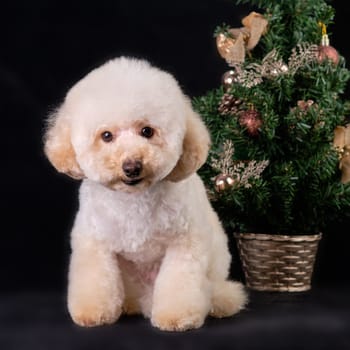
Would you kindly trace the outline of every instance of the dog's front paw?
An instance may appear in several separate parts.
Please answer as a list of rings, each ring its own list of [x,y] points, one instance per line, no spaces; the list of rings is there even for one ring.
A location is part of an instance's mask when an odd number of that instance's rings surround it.
[[[68,309],[72,319],[77,325],[84,327],[89,327],[100,326],[105,324],[109,324],[113,323],[117,321],[122,311],[121,307],[107,299],[102,300],[100,299],[87,298],[83,296],[74,298],[71,295],[68,299]]]
[[[155,312],[152,314],[151,321],[154,326],[164,331],[184,331],[201,327],[203,325],[205,317],[202,312],[198,311],[190,310],[186,312],[166,310],[161,312]]]
[[[95,304],[90,301],[85,303],[79,302],[69,302],[69,310],[71,317],[76,324],[80,326],[87,327],[91,327],[98,326],[106,324],[111,324],[117,321],[121,313],[121,307],[116,307],[111,305],[107,305]]]

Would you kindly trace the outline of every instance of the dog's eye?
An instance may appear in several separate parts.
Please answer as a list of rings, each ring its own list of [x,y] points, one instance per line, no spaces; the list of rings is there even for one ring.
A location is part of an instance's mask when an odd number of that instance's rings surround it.
[[[141,136],[145,137],[146,138],[151,138],[153,136],[154,132],[153,128],[152,128],[148,126],[141,128]]]
[[[112,132],[108,131],[105,131],[101,133],[101,139],[105,142],[107,143],[112,141],[113,140],[113,136]]]

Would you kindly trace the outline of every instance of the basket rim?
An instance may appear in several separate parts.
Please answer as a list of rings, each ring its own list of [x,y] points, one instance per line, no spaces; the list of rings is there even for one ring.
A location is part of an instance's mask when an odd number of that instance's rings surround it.
[[[312,288],[311,283],[304,284],[303,286],[299,286],[297,287],[288,285],[282,286],[277,286],[269,284],[267,285],[257,285],[251,284],[247,282],[246,285],[249,288],[253,290],[267,292],[302,292],[310,290]]]
[[[241,233],[235,232],[234,235],[235,239],[252,240],[270,241],[291,242],[308,242],[319,241],[322,237],[322,233],[314,234],[291,235],[268,234],[264,233]]]

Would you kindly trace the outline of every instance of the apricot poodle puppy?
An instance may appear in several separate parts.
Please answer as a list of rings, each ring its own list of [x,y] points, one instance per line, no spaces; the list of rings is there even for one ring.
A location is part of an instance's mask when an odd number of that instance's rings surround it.
[[[72,318],[80,326],[92,326],[114,323],[122,313],[130,314],[141,313],[150,319],[153,325],[163,330],[179,331],[200,327],[208,314],[217,317],[230,316],[242,309],[246,301],[246,294],[241,284],[227,280],[231,259],[227,244],[227,239],[216,214],[208,201],[205,188],[195,171],[205,162],[210,142],[208,131],[175,80],[171,75],[152,66],[146,61],[121,57],[110,61],[89,73],[69,91],[63,103],[49,119],[45,137],[45,153],[56,169],[76,179],[83,179],[80,189],[80,205],[71,234],[72,252],[69,271],[68,308]]]

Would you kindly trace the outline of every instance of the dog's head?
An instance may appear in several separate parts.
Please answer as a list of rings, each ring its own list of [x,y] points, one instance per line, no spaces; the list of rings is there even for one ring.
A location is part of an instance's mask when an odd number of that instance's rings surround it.
[[[75,85],[68,93],[61,107],[50,116],[45,136],[45,152],[50,161],[58,171],[77,179],[88,178],[103,184],[111,189],[133,192],[142,190],[161,180],[180,181],[196,171],[206,160],[210,141],[208,132],[200,118],[192,109],[190,102],[182,92],[176,81],[171,75],[151,66],[146,61],[124,58],[117,58],[94,70]]]

